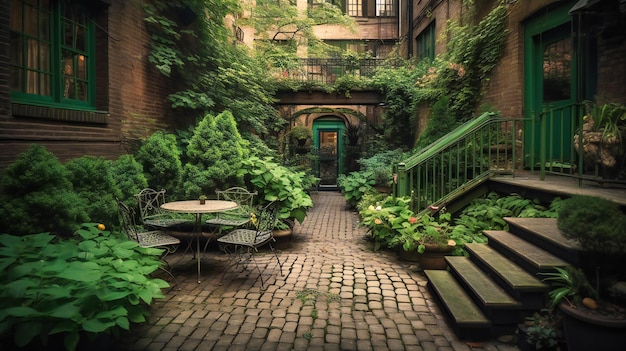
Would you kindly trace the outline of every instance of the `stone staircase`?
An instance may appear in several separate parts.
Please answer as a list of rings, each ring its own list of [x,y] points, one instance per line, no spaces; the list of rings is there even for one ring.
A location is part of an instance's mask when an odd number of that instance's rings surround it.
[[[553,271],[555,266],[578,265],[578,247],[576,242],[563,238],[556,224],[556,219],[538,218],[504,218],[509,225],[509,231],[485,231],[489,244],[466,244],[469,257],[447,256],[448,270],[424,270],[429,285],[451,325],[460,339],[471,340],[486,340],[515,332],[517,325],[523,321],[525,317],[545,307],[548,287],[536,273]]]

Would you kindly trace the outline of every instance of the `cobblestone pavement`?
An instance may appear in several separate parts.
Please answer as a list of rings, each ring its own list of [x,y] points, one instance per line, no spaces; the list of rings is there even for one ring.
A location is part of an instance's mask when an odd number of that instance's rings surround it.
[[[363,227],[359,227],[357,214],[347,209],[343,196],[335,192],[319,192],[312,195],[315,205],[304,222],[296,226],[292,239],[287,245],[281,241],[279,256],[284,265],[280,276],[274,256],[265,251],[258,255],[263,277],[267,279],[268,288],[262,291],[258,270],[248,274],[236,272],[226,274],[223,285],[218,285],[226,260],[226,256],[216,250],[209,251],[202,260],[202,281],[197,283],[196,266],[191,254],[176,253],[169,260],[182,290],[170,289],[165,298],[154,303],[149,321],[133,329],[132,335],[124,338],[120,347],[129,350],[450,350],[518,350],[517,346],[494,341],[472,344],[458,339],[450,328],[427,288],[425,278],[411,264],[398,260],[395,254],[388,252],[374,252]]]

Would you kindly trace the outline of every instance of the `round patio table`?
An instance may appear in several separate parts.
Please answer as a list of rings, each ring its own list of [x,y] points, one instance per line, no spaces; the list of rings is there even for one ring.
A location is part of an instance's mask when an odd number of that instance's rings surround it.
[[[200,238],[202,234],[202,214],[209,213],[223,212],[235,209],[238,207],[237,203],[232,201],[216,200],[208,200],[202,205],[199,200],[186,200],[184,201],[180,201],[168,202],[161,205],[161,209],[173,212],[195,214],[196,218],[195,224],[192,233],[196,238],[197,250],[196,259],[197,257],[197,265],[198,283],[200,283],[201,266],[200,261]]]

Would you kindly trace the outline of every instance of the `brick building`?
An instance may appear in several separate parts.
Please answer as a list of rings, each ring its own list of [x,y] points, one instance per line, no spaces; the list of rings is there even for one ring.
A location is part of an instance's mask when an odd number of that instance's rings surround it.
[[[148,135],[156,129],[172,127],[169,122],[168,83],[148,61],[148,38],[143,19],[142,0],[52,1],[48,2],[10,0],[0,2],[0,62],[5,62],[0,68],[0,170],[4,168],[32,143],[42,144],[63,161],[83,155],[102,156],[113,159],[129,150],[130,142]],[[33,26],[33,22],[25,19],[36,14],[42,23],[50,21],[50,26]]]

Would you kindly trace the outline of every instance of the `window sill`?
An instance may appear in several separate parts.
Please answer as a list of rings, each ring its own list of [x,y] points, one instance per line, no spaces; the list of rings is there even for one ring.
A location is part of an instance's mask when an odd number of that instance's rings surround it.
[[[104,124],[108,123],[109,112],[103,111],[97,111],[77,110],[31,105],[12,103],[12,115],[16,116],[47,119],[48,120],[75,122],[98,124]]]

